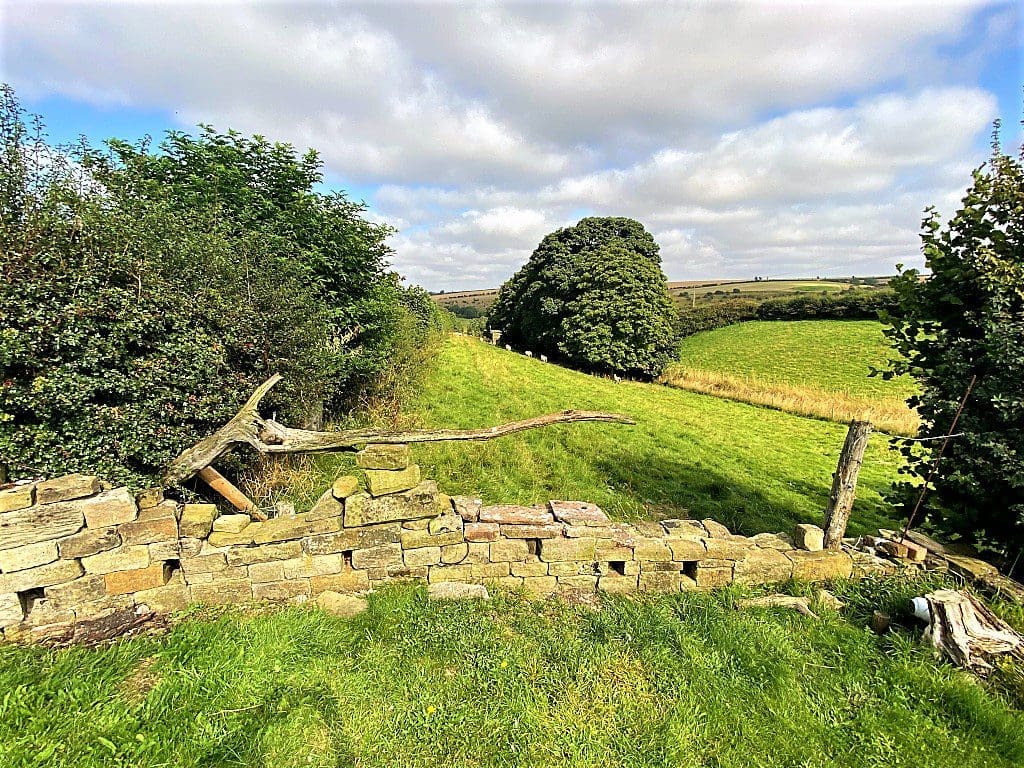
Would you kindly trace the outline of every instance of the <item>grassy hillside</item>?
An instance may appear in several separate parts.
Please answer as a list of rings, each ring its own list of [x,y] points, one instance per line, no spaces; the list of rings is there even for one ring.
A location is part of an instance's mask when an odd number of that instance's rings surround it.
[[[406,406],[405,424],[438,427],[480,427],[571,408],[622,412],[638,421],[636,426],[585,424],[552,427],[481,443],[453,443],[413,448],[426,476],[436,478],[449,493],[479,494],[489,503],[532,503],[554,498],[590,499],[621,519],[678,516],[713,517],[743,532],[789,530],[795,522],[820,522],[846,427],[653,384],[615,382],[564,369],[465,337],[452,336],[439,348],[432,370],[415,399]],[[850,530],[860,532],[894,523],[879,494],[895,479],[899,458],[880,436],[870,443]],[[321,492],[333,476],[351,467],[351,458],[320,457],[320,473],[308,489],[309,499]]]
[[[1009,768],[1024,763],[1024,716],[967,676],[937,664],[915,628],[879,638],[863,628],[872,607],[891,610],[924,587],[890,581],[875,585],[840,585],[837,592],[852,605],[845,617],[825,610],[819,622],[785,611],[735,611],[731,601],[741,590],[604,601],[600,611],[562,601],[533,602],[500,593],[492,602],[428,603],[422,588],[394,587],[372,595],[370,610],[352,620],[335,619],[316,610],[299,608],[189,619],[165,639],[139,638],[102,648],[58,651],[0,645],[0,764],[8,768],[198,767],[257,766],[294,767],[628,766],[746,768],[753,766],[880,766]]]
[[[913,381],[905,377],[888,381],[869,375],[871,368],[885,368],[892,351],[877,321],[802,321],[746,322],[687,337],[680,345],[679,362],[671,366],[662,377],[667,383],[694,391],[707,392],[802,414],[843,421],[859,417],[866,411],[878,427],[901,433],[913,433],[917,423],[916,415],[905,406],[905,399],[916,391]]]

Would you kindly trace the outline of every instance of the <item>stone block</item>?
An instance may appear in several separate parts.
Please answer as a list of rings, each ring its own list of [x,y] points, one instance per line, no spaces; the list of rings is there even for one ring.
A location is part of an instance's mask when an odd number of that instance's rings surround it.
[[[453,582],[434,582],[428,586],[428,596],[432,599],[454,600],[475,599],[489,599],[487,588],[481,585]]]
[[[253,543],[259,545],[301,539],[305,537],[322,535],[341,531],[341,518],[328,518],[320,520],[307,521],[299,517],[279,517],[260,523],[251,523],[249,528],[256,528],[253,537]]]
[[[460,565],[438,565],[429,567],[428,576],[429,583],[442,582],[470,582],[473,578],[470,564],[462,564]]]
[[[257,600],[280,601],[294,600],[310,596],[310,579],[295,579],[286,581],[252,584],[253,598]]]
[[[163,489],[159,487],[151,487],[153,488],[143,489],[135,494],[136,504],[140,511],[146,509],[157,507],[164,502]]]
[[[405,565],[412,567],[436,565],[440,563],[442,551],[441,547],[421,547],[423,548],[410,549],[404,552],[404,561]]]
[[[726,560],[709,559],[699,562],[696,567],[694,579],[696,587],[702,589],[721,587],[730,584],[733,579],[733,562]]]
[[[746,584],[769,584],[781,582],[790,579],[793,573],[793,564],[782,552],[769,548],[755,548],[749,549],[743,558],[736,561],[734,572],[734,580],[739,583]]]
[[[177,521],[172,517],[155,517],[157,518],[142,519],[118,525],[118,531],[124,544],[128,545],[137,544],[149,544],[160,542],[177,541],[178,535]]]
[[[810,524],[798,524],[795,526],[793,539],[796,547],[802,550],[811,551],[821,551],[823,548],[824,532],[820,527]]]
[[[13,593],[0,593],[0,629],[15,625],[23,621],[24,615],[21,602],[17,594]]]
[[[595,592],[597,587],[598,576],[594,575],[580,575],[576,576],[570,576],[558,577],[557,582],[560,590],[567,591]]]
[[[596,505],[590,503],[575,501],[563,501],[553,500],[549,502],[549,507],[553,516],[556,521],[572,526],[605,527],[609,524],[610,520],[604,512]]]
[[[901,542],[907,547],[907,557],[911,560],[917,562],[923,562],[927,559],[928,552],[927,548],[917,543],[911,541],[908,539]]]
[[[437,515],[437,487],[435,482],[429,480],[420,483],[408,491],[377,498],[365,493],[358,493],[345,499],[344,527],[359,527],[377,523],[396,522],[431,517]]]
[[[594,537],[600,539],[615,539],[619,537],[621,532],[614,528],[606,526],[605,527],[589,526],[577,526],[562,524],[561,526],[563,535],[570,538]]]
[[[182,570],[188,575],[203,573],[211,573],[221,571],[229,567],[224,553],[212,553],[205,555],[201,555],[194,557],[183,557],[180,561]]]
[[[151,610],[161,614],[171,613],[186,608],[189,600],[189,592],[181,573],[176,571],[165,585],[150,589],[138,591],[133,596],[137,605],[144,606]]]
[[[816,552],[794,550],[783,554],[793,562],[793,578],[808,581],[821,581],[844,578],[850,578],[852,571],[852,559],[850,555],[841,551],[824,550]]]
[[[563,561],[565,562],[552,562],[547,564],[548,568],[548,574],[555,577],[585,575],[600,575],[600,565],[596,562]]]
[[[664,540],[652,538],[637,538],[634,547],[634,558],[639,561],[660,561],[665,562],[673,560],[673,554],[671,550]]]
[[[505,539],[490,543],[489,558],[490,562],[501,562],[506,563],[515,561],[520,562],[524,561],[530,553],[529,546],[526,541],[517,539]]]
[[[714,538],[729,539],[732,535],[728,528],[724,525],[712,519],[705,519],[700,522],[707,531],[709,537]]]
[[[343,502],[334,496],[333,488],[322,494],[310,510],[303,515],[304,520],[315,521],[331,518],[341,518],[344,512]]]
[[[562,536],[564,526],[560,524],[552,524],[548,525],[499,525],[501,536],[510,539],[547,539],[558,538]]]
[[[308,560],[311,567],[311,575],[319,576],[324,575],[330,575],[342,572],[346,567],[346,563],[342,555],[338,554],[332,554],[328,555],[308,556],[304,559]],[[288,572],[286,569],[286,577],[288,577]]]
[[[331,492],[334,497],[339,500],[343,500],[359,491],[360,487],[359,479],[355,476],[351,475],[345,475],[336,479],[332,485]]]
[[[344,593],[361,592],[369,590],[370,586],[368,575],[365,570],[347,570],[337,574],[317,576],[310,578],[310,590],[314,596],[326,591],[332,591]]]
[[[121,545],[121,538],[115,526],[110,528],[93,530],[87,529],[69,537],[61,539],[57,542],[60,557],[67,559],[83,558],[113,549]]]
[[[439,535],[445,533],[449,533],[458,532],[461,536],[463,529],[463,519],[453,512],[449,514],[443,514],[439,516],[428,520],[428,524],[427,529],[431,535]]]
[[[493,562],[489,563],[469,564],[471,578],[476,581],[485,580],[491,580],[505,577],[510,575],[510,566],[508,562]]]
[[[596,545],[596,559],[604,561],[630,561],[634,560],[634,549],[630,546],[624,546],[612,540],[602,539],[598,539]]]
[[[616,575],[601,575],[598,580],[597,587],[598,590],[612,594],[627,594],[637,591],[638,587],[638,576],[627,576],[615,574]]]
[[[233,580],[218,580],[204,584],[193,584],[189,586],[190,601],[205,605],[220,605],[242,603],[251,601],[253,597],[252,587],[248,579],[235,579]]]
[[[637,521],[632,526],[635,537],[660,538],[664,537],[665,533],[664,529],[660,523],[651,521]]]
[[[60,560],[42,566],[0,575],[0,593],[14,593],[64,583],[77,578],[83,574],[83,569],[77,561],[69,560]]]
[[[392,565],[385,568],[371,569],[367,571],[372,584],[375,580],[421,580],[426,581],[428,576],[430,566],[420,566]]]
[[[304,538],[301,541],[302,550],[312,555],[329,554],[401,542],[401,525],[397,523],[386,523],[341,530],[337,532]]]
[[[462,531],[451,532],[434,536],[427,531],[413,531],[403,531],[401,535],[401,547],[404,549],[413,549],[423,547],[444,546],[461,543],[464,541]]]
[[[368,604],[367,599],[333,591],[324,591],[316,599],[317,606],[326,612],[340,618],[351,618],[367,610]]]
[[[221,515],[214,519],[212,526],[212,532],[237,534],[242,532],[252,521],[248,514],[230,514],[228,515]]]
[[[46,541],[26,545],[12,549],[0,551],[0,572],[6,573],[24,570],[54,562],[58,557],[58,550],[57,543],[53,541]]]
[[[783,551],[789,550],[794,548],[794,543],[792,538],[788,534],[780,533],[760,533],[751,537],[751,541],[757,546],[763,548],[768,548]]]
[[[482,507],[479,514],[479,522],[497,523],[503,525],[550,525],[554,523],[554,519],[551,513],[541,508],[512,505],[499,505]]]
[[[429,529],[430,519],[424,518],[415,520],[401,522],[401,528],[405,530],[413,530],[424,531]]]
[[[143,590],[155,589],[166,584],[170,576],[170,570],[164,562],[159,562],[142,569],[117,571],[104,574],[105,590],[108,595],[117,595],[128,594]]]
[[[464,536],[466,541],[471,542],[488,542],[498,540],[500,526],[496,523],[488,523],[474,522],[464,524]]]
[[[61,584],[47,586],[44,590],[45,597],[60,608],[74,608],[81,604],[101,600],[106,597],[105,582],[104,576],[100,575],[91,576],[87,575]]]
[[[33,482],[26,483],[22,482],[0,490],[0,513],[4,513],[21,510],[29,507],[33,505],[35,497],[35,490],[36,484]]]
[[[673,561],[697,561],[707,557],[707,551],[704,543],[700,539],[682,538],[673,538],[665,540],[671,551]]]
[[[179,538],[177,542],[178,546],[178,557],[191,557],[198,556],[201,552],[203,546],[208,543],[200,539],[190,538]]]
[[[249,547],[232,547],[225,552],[224,556],[228,565],[237,566],[245,566],[259,563],[296,558],[302,554],[302,549],[299,540],[280,543]]]
[[[742,541],[737,539],[710,538],[704,540],[708,558],[735,560],[742,559],[750,549],[754,548],[752,543],[747,540]]]
[[[440,547],[441,562],[447,564],[456,564],[462,562],[467,558],[469,550],[469,544],[465,543],[453,544]],[[406,561],[408,564],[408,557]]]
[[[283,561],[268,561],[270,562],[258,563],[248,566],[248,575],[250,580],[253,584],[285,580]]]
[[[451,496],[454,511],[467,523],[474,523],[478,521],[482,504],[482,499],[467,496]]]
[[[420,483],[421,478],[419,465],[414,464],[403,469],[394,470],[374,469],[365,470],[369,492],[371,496],[376,497],[398,493],[412,489]]]
[[[210,535],[214,519],[218,516],[217,506],[211,504],[184,504],[179,525],[179,536],[204,539]]]
[[[84,525],[84,516],[80,502],[73,501],[43,505],[39,505],[18,510],[0,513],[0,550],[8,549],[55,539],[77,533]]]
[[[490,544],[486,542],[473,542],[466,544],[467,552],[466,556],[463,562],[468,563],[481,563],[490,562]],[[454,547],[459,545],[449,545]]]
[[[126,570],[136,570],[148,567],[150,563],[150,556],[148,547],[144,545],[135,545],[131,546],[123,546],[81,559],[85,572],[92,574],[105,574],[110,572]]]
[[[657,571],[653,572],[640,572],[638,579],[638,589],[645,592],[666,593],[679,592],[681,586],[680,573],[677,571]]]
[[[123,487],[105,491],[91,497],[69,502],[61,503],[78,505],[84,514],[86,525],[90,528],[103,528],[135,520],[138,514],[138,510],[133,496],[127,488]]]
[[[411,465],[411,452],[408,444],[370,444],[356,455],[356,465],[365,470],[402,470]]]
[[[509,563],[510,574],[519,577],[543,577],[548,575],[548,564],[539,561],[533,562],[517,562],[513,561]]]
[[[522,586],[527,595],[534,598],[540,598],[547,597],[558,591],[558,582],[555,577],[547,576],[530,576],[522,578]]]
[[[36,504],[45,504],[73,500],[94,495],[101,491],[101,484],[97,477],[78,474],[71,474],[63,477],[41,481],[36,484]]]
[[[668,537],[673,538],[706,538],[711,536],[700,521],[688,519],[667,519],[661,521],[661,525]]]
[[[540,541],[539,545],[540,549],[539,554],[541,560],[547,562],[582,561],[588,561],[592,562],[596,560],[597,538],[579,538],[577,539],[545,539]]]
[[[403,560],[402,547],[397,544],[387,544],[379,546],[354,551],[352,555],[352,564],[354,568],[363,569],[402,564]]]

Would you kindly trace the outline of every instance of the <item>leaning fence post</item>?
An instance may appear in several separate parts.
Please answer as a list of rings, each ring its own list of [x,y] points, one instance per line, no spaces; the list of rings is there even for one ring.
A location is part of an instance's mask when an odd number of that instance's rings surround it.
[[[850,424],[834,476],[828,506],[825,511],[824,526],[825,533],[824,544],[825,549],[840,549],[855,498],[858,476],[872,426],[870,422],[853,420]]]

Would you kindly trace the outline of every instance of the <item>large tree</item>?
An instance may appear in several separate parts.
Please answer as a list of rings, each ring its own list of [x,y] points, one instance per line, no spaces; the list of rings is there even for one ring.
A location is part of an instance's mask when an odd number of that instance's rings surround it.
[[[659,247],[650,234],[636,220],[614,217],[590,217],[546,236],[523,267],[502,287],[489,315],[489,327],[502,330],[508,342],[562,359],[586,369],[646,376],[658,375],[670,358],[674,345],[673,325],[675,314],[660,264]]]
[[[895,365],[893,373],[909,373],[921,384],[921,395],[911,399],[922,417],[921,438],[939,438],[947,433],[973,379],[973,386],[937,470],[923,512],[941,529],[1014,556],[1024,541],[1024,174],[1020,160],[1001,153],[996,139],[991,160],[977,170],[959,211],[944,225],[935,209],[929,209],[923,224],[923,252],[931,275],[925,279],[914,270],[906,270],[893,283],[901,305],[891,316],[889,334],[902,357]],[[919,484],[935,465],[941,439],[924,443],[928,450],[906,446],[907,471],[917,482],[898,484],[893,497],[906,508],[912,508],[920,495]]]

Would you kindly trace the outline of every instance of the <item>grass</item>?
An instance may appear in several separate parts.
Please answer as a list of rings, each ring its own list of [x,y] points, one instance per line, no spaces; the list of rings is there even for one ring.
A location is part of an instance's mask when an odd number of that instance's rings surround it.
[[[598,611],[563,601],[534,602],[500,590],[491,602],[428,602],[422,588],[399,586],[375,593],[369,611],[349,621],[300,607],[249,613],[237,610],[215,617],[195,616],[177,625],[166,638],[138,638],[95,649],[48,650],[0,645],[0,766],[19,767],[196,766],[673,766],[958,766],[1015,767],[1024,761],[1024,717],[999,696],[953,668],[937,665],[914,627],[879,638],[863,628],[872,606],[895,607],[924,586],[892,581],[841,585],[836,589],[851,605],[849,618],[823,609],[821,622],[779,610],[737,612],[730,606],[741,590],[632,599],[607,598]]]
[[[688,337],[680,344],[679,361],[668,369],[661,379],[669,385],[775,408],[797,414],[845,422],[866,416],[882,430],[903,435],[916,433],[918,418],[906,405],[906,398],[915,392],[915,384],[906,377],[888,380],[870,376],[871,368],[884,369],[892,352],[879,323],[872,321],[811,321],[746,322]]]

